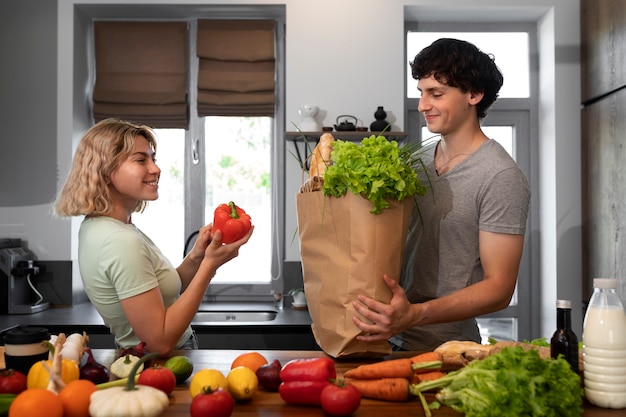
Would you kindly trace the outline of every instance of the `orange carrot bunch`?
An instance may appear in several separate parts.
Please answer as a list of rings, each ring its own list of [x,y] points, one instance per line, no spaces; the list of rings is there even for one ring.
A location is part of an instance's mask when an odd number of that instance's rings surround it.
[[[442,354],[435,352],[427,352],[408,358],[392,359],[358,366],[345,372],[344,377],[347,383],[354,385],[360,392],[362,397],[366,398],[389,401],[405,401],[409,399],[409,385],[424,380],[432,380],[446,374],[440,371],[443,361]]]

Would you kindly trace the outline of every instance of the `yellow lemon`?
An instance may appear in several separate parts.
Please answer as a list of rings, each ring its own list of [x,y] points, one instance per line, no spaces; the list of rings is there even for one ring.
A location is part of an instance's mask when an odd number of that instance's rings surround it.
[[[244,366],[239,366],[232,369],[228,374],[227,379],[229,391],[235,400],[239,401],[243,401],[251,399],[254,396],[258,389],[258,380],[256,373],[249,368]]]
[[[205,368],[199,371],[192,377],[189,388],[189,391],[192,398],[202,392],[204,388],[209,388],[212,390],[216,390],[220,388],[228,390],[228,383],[226,378],[223,373],[218,370]]]

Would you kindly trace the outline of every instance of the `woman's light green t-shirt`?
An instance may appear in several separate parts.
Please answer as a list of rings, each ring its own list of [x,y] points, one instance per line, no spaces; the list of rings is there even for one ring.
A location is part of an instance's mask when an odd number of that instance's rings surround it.
[[[80,228],[78,254],[79,268],[84,288],[89,298],[120,346],[131,347],[140,342],[129,323],[120,304],[120,300],[146,292],[158,286],[162,295],[165,308],[169,307],[180,296],[181,282],[177,271],[151,240],[132,224],[126,224],[110,217],[101,216],[84,219]],[[190,325],[183,334],[177,346],[182,346],[192,333]]]

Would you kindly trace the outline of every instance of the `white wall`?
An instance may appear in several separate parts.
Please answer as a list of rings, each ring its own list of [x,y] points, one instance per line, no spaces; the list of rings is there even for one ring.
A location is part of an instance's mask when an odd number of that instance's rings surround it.
[[[187,0],[185,4],[286,4],[286,130],[294,130],[291,124],[299,122],[298,107],[303,104],[315,104],[327,115],[324,124],[331,125],[339,114],[353,114],[369,125],[377,106],[383,105],[400,129],[404,128],[404,25],[405,5],[412,14],[423,13],[425,17],[484,16],[485,8],[496,8],[501,16],[514,19],[529,11],[538,15],[542,71],[540,123],[540,195],[541,227],[529,232],[541,235],[541,268],[544,306],[542,336],[548,336],[554,327],[554,300],[558,297],[580,300],[580,235],[581,219],[580,196],[580,84],[578,51],[579,45],[579,2],[570,0],[525,0],[522,7],[519,0],[474,0],[469,6],[463,0],[244,0]],[[57,159],[60,173],[58,181],[60,187],[70,162],[73,148],[87,126],[81,115],[75,114],[76,102],[83,93],[74,87],[73,60],[80,48],[75,48],[74,25],[74,5],[79,4],[124,4],[125,0],[58,0]],[[71,244],[71,222],[52,219],[49,205],[0,208],[0,236],[22,236],[42,260],[76,259]],[[297,164],[287,157],[287,216],[286,233],[289,237],[295,229],[295,196],[301,177]],[[298,260],[298,247],[287,245],[287,260]],[[170,4],[167,0],[135,0],[135,4]]]

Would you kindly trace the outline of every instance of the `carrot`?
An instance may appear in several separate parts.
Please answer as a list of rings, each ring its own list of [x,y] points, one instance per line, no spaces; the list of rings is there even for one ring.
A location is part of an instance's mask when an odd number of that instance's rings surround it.
[[[431,351],[423,353],[419,354],[418,354],[409,359],[414,363],[424,362],[431,361],[442,361],[443,357],[443,355],[439,352]]]
[[[398,359],[385,360],[374,363],[361,365],[355,368],[349,370],[344,373],[345,378],[366,379],[393,378],[409,378],[413,375],[414,371],[412,368],[412,358],[396,358]]]
[[[432,371],[428,372],[415,374],[411,379],[410,382],[412,384],[416,384],[420,382],[429,380],[430,381],[438,379],[448,374],[444,373],[446,372],[436,371]]]
[[[362,397],[371,399],[396,402],[407,401],[409,398],[409,379],[399,377],[397,378],[361,379],[345,379],[346,382],[356,387],[360,393]]]
[[[414,373],[422,373],[429,372],[435,370],[440,370],[443,363],[443,357],[441,353],[432,351],[416,355],[410,358],[411,362],[411,367]]]

